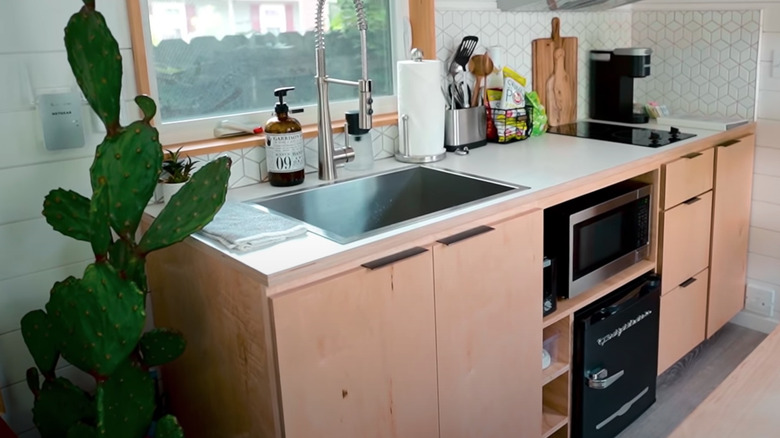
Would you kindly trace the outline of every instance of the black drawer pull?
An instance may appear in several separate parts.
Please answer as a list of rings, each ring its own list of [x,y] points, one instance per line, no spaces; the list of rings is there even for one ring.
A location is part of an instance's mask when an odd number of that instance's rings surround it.
[[[487,226],[480,226],[436,241],[448,246],[475,236],[489,232],[494,230],[494,228]]]
[[[697,196],[682,202],[685,204],[690,205],[691,205],[696,203],[702,200],[702,198]]]
[[[728,147],[735,144],[740,143],[741,140],[729,140],[725,142],[718,145],[716,146],[721,147]]]
[[[693,277],[691,277],[679,285],[680,287],[685,288],[687,287],[696,281],[697,281],[697,279]]]
[[[427,249],[419,247],[415,247],[369,262],[360,265],[368,269],[373,270],[386,266],[411,257],[427,252]]]
[[[681,158],[692,159],[702,155],[702,153],[698,152],[695,152],[687,154],[683,156]]]

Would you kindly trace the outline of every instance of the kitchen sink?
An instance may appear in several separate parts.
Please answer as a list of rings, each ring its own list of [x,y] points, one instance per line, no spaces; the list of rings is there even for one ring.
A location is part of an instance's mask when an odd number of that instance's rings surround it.
[[[267,210],[302,221],[310,231],[340,243],[347,243],[407,225],[454,209],[490,199],[510,191],[525,190],[529,187],[513,185],[450,171],[418,166],[297,191],[279,196],[248,201]]]

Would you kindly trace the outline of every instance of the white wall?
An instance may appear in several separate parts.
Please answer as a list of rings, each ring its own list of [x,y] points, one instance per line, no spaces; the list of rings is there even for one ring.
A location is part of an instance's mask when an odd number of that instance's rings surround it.
[[[723,0],[645,0],[635,5],[633,9],[709,9],[762,8],[762,29],[759,58],[757,110],[756,114],[758,125],[748,265],[748,299],[752,292],[751,286],[773,290],[780,294],[780,0],[735,2]],[[755,318],[750,312],[742,312],[737,321],[758,329],[771,330],[780,320],[780,297],[777,297],[773,317],[766,319]]]
[[[102,134],[96,132],[88,106],[84,106],[86,145],[78,150],[48,151],[44,148],[40,124],[34,104],[34,95],[48,90],[78,89],[67,62],[63,41],[63,30],[70,15],[81,7],[81,0],[37,0],[33,1],[0,1],[0,159],[0,385],[8,413],[3,417],[15,431],[25,437],[37,436],[32,429],[31,413],[32,397],[24,382],[26,369],[33,365],[19,330],[19,321],[26,312],[44,306],[53,283],[70,275],[79,276],[92,256],[89,245],[63,236],[51,229],[41,215],[42,201],[48,191],[57,187],[76,190],[88,196],[90,192],[88,172],[95,146],[102,140]],[[128,99],[135,95],[134,79],[127,18],[124,1],[101,1],[98,5],[118,41],[124,60],[125,77],[122,97]],[[67,366],[62,370],[65,375],[75,375],[74,367]]]

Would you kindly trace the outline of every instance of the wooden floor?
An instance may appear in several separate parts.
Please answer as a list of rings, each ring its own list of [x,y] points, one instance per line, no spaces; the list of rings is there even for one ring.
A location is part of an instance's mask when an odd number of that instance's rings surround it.
[[[629,427],[620,434],[617,438],[663,438],[668,436],[737,366],[765,338],[766,334],[729,323],[709,340],[704,342],[659,377],[657,384],[656,403]]]

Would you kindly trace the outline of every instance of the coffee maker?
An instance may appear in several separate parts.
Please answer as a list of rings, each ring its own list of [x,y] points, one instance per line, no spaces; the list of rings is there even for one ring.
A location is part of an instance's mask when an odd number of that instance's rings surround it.
[[[590,52],[590,89],[589,93],[590,113],[590,118],[594,119],[628,123],[646,123],[649,119],[645,112],[633,113],[634,78],[643,78],[650,75],[651,48],[622,48],[611,51],[594,50]]]

